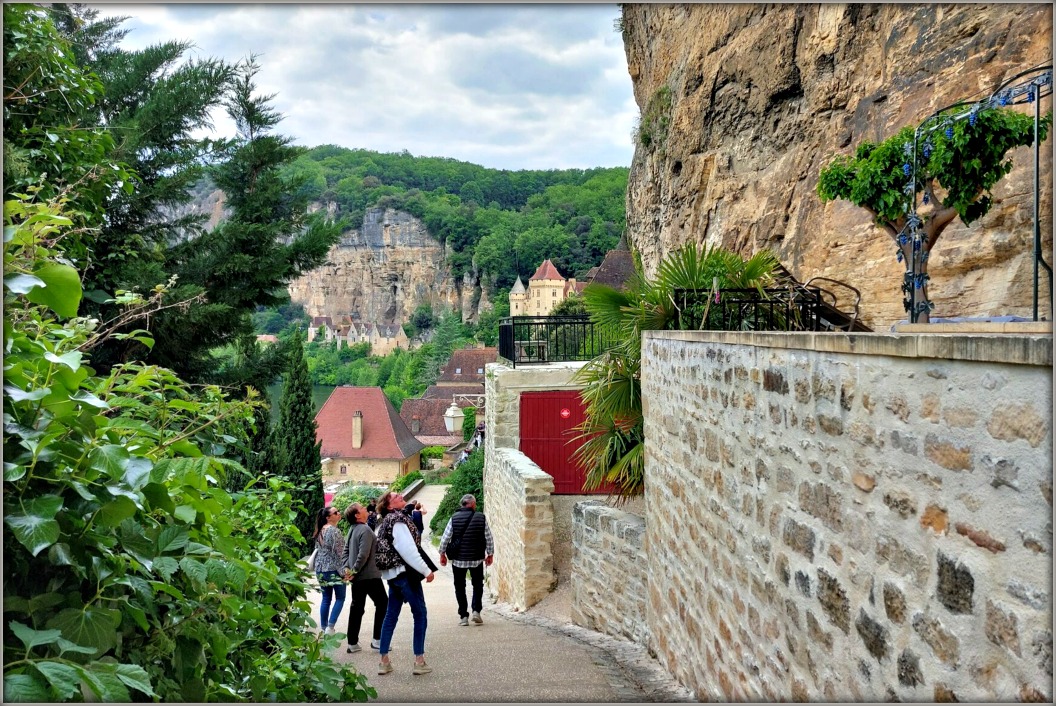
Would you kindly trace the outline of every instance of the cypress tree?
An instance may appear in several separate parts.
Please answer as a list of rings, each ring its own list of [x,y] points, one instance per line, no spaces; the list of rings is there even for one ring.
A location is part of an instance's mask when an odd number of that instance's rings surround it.
[[[311,379],[304,356],[303,343],[300,331],[295,331],[290,342],[289,366],[285,376],[280,405],[280,421],[274,433],[279,467],[295,486],[295,501],[304,505],[295,522],[306,540],[310,540],[314,529],[314,516],[324,501],[321,473],[320,443],[316,438],[316,425],[313,408]]]

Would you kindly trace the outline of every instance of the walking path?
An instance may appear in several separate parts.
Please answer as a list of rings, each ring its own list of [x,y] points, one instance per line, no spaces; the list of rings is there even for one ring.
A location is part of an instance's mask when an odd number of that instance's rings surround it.
[[[384,676],[376,674],[380,654],[368,647],[374,607],[368,600],[359,641],[365,650],[347,655],[344,640],[334,657],[340,662],[350,663],[368,678],[368,683],[378,691],[377,701],[391,703],[426,702],[440,703],[507,702],[693,702],[692,695],[678,684],[639,646],[531,612],[517,613],[505,604],[497,603],[485,586],[483,625],[459,626],[450,566],[441,568],[432,583],[422,583],[428,608],[426,659],[435,671],[428,675],[412,676],[412,618],[405,605],[395,632],[390,655],[396,670]],[[414,496],[431,512],[439,505],[448,486],[425,486]],[[428,524],[432,514],[425,515],[426,533],[422,543],[439,565]],[[308,591],[313,605],[313,617],[318,618],[319,591]],[[346,628],[350,601],[346,600],[338,631]]]

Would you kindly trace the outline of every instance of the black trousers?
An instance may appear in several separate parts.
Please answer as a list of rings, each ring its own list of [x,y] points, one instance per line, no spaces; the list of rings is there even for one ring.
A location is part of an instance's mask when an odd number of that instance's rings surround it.
[[[468,571],[472,584],[472,610],[478,613],[482,611],[484,564],[482,563],[472,568],[463,568],[452,566],[455,592],[458,608],[459,616],[465,618],[469,617],[467,606],[465,579]]]
[[[349,645],[358,643],[362,619],[365,612],[366,599],[369,596],[374,606],[373,639],[380,641],[383,622],[388,604],[387,593],[382,578],[354,581],[351,585],[351,605],[348,622],[347,639]]]

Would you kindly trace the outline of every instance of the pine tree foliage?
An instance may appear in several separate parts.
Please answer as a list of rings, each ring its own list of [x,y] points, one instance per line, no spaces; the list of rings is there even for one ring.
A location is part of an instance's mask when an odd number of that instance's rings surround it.
[[[312,386],[304,356],[303,341],[299,332],[295,332],[291,340],[288,371],[284,377],[284,383],[280,406],[280,422],[273,433],[280,473],[284,474],[294,486],[294,500],[303,506],[295,521],[304,538],[311,538],[314,531],[314,513],[321,507],[324,500],[321,472],[320,442],[316,440],[316,428],[312,400]]]

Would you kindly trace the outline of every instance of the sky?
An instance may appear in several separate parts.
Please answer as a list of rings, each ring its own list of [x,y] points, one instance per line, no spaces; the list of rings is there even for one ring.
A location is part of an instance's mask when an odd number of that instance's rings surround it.
[[[261,93],[276,93],[272,106],[285,116],[276,131],[307,147],[325,144],[387,152],[409,151],[413,155],[449,157],[497,169],[554,169],[629,166],[633,153],[632,131],[637,114],[621,36],[613,27],[620,14],[617,5],[509,4],[484,5],[406,4],[172,4],[97,4],[102,16],[129,16],[122,27],[131,31],[120,46],[135,50],[161,41],[188,40],[196,45],[187,56],[237,61],[255,53],[262,68],[256,78]],[[221,109],[213,115],[217,134],[232,135],[233,125]]]

